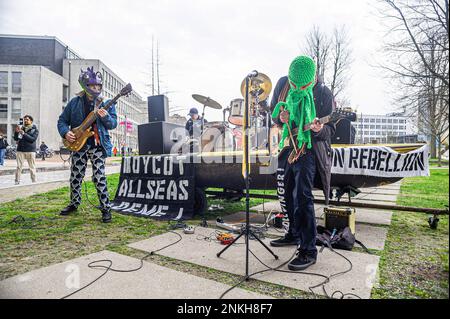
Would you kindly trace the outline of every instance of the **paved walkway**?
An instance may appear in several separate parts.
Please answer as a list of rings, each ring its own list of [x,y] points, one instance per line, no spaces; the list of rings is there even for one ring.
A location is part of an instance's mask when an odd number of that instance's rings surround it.
[[[0,203],[10,201],[32,195],[44,193],[55,189],[69,185],[70,169],[61,170],[46,172],[37,172],[36,175],[37,182],[32,184],[30,174],[22,174],[22,180],[19,185],[15,185],[14,180],[14,175],[0,175]],[[116,165],[112,166],[111,164],[106,167],[106,175],[120,173],[120,166]],[[89,180],[92,175],[92,169],[89,165],[86,172],[85,180]]]
[[[216,299],[231,286],[227,285],[174,270],[144,261],[141,269],[134,272],[121,273],[110,271],[99,280],[87,288],[80,291],[69,298],[110,299],[176,299]],[[89,262],[108,259],[112,261],[112,268],[124,270],[137,268],[141,265],[138,259],[108,251],[100,252],[39,269],[20,275],[12,277],[0,282],[0,299],[18,298],[25,299],[59,299],[90,283],[104,273],[105,269],[92,269],[88,267]],[[231,291],[225,298],[248,299],[268,299],[272,297],[236,288]],[[109,266],[108,261],[95,264]]]

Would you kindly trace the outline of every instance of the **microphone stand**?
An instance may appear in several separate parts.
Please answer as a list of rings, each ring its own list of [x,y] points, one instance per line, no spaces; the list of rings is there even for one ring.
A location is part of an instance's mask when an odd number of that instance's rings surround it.
[[[218,257],[229,248],[241,237],[245,234],[246,253],[245,280],[249,280],[249,236],[251,235],[268,251],[273,255],[276,260],[278,260],[278,256],[274,254],[272,250],[262,241],[258,238],[250,228],[249,207],[249,188],[250,184],[249,177],[250,172],[249,169],[249,147],[248,143],[249,115],[249,89],[248,89],[251,76],[250,75],[245,78],[245,98],[244,121],[245,124],[243,128],[244,140],[245,146],[243,150],[244,154],[245,171],[242,173],[244,173],[246,192],[246,221],[245,225],[238,236],[228,245],[217,254],[217,258]]]

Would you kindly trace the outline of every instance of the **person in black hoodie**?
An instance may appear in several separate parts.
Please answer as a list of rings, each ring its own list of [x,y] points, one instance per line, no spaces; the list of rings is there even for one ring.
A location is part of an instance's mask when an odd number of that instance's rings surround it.
[[[7,140],[4,137],[2,133],[0,133],[0,166],[4,166],[4,159],[5,157],[6,149],[8,146]]]
[[[27,160],[29,166],[32,182],[35,183],[36,181],[36,170],[35,166],[36,146],[36,142],[39,132],[37,128],[33,123],[33,117],[29,115],[25,115],[23,119],[25,125],[21,126],[16,126],[14,136],[14,140],[17,141],[17,154],[16,152],[17,165],[15,177],[15,183],[16,185],[20,184],[20,181],[23,165],[24,160]]]
[[[292,146],[281,152],[278,158],[277,181],[278,185],[277,189],[282,212],[289,216],[289,229],[285,237],[269,242],[273,246],[277,247],[293,245],[297,247],[297,255],[288,265],[288,269],[296,271],[304,270],[316,262],[317,256],[317,250],[315,245],[316,235],[316,224],[312,190],[313,186],[319,187],[323,190],[327,206],[330,191],[331,169],[331,138],[335,132],[335,127],[334,123],[320,124],[317,119],[331,114],[335,106],[334,98],[331,92],[317,76],[315,64],[311,58],[306,56],[298,56],[291,64],[288,75],[280,78],[275,88],[271,103],[272,117],[274,123],[284,128],[289,120],[291,130],[295,132],[297,126],[303,127],[304,124],[314,123],[310,131],[298,135],[296,143],[305,147],[305,154],[292,164],[288,163],[287,159],[292,150]],[[300,117],[300,121],[295,120]]]

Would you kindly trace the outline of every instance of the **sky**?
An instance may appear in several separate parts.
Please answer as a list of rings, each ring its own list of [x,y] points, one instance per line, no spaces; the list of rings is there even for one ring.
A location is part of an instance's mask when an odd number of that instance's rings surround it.
[[[385,31],[374,11],[375,0],[320,0],[310,1],[298,0],[260,1],[228,0],[137,0],[130,1],[98,0],[57,1],[53,0],[0,0],[0,34],[37,35],[55,36],[84,58],[101,60],[126,82],[131,82],[136,91],[144,98],[151,94],[151,59],[152,35],[159,44],[161,93],[168,95],[171,113],[176,112],[184,116],[191,107],[203,107],[190,96],[196,94],[212,97],[224,107],[229,106],[232,99],[241,98],[240,85],[246,75],[254,70],[268,75],[274,87],[280,77],[286,75],[290,62],[297,56],[303,53],[305,35],[315,25],[330,34],[335,26],[345,25],[349,33],[354,60],[350,70],[351,75],[346,92],[353,108],[364,114],[384,114],[394,111],[389,95],[385,77],[380,70],[373,67],[380,50]],[[207,108],[204,115],[209,120],[222,120],[222,111]]]

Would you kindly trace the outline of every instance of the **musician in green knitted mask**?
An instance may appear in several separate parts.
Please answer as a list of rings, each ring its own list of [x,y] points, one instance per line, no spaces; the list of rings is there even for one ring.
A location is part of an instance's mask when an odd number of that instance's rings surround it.
[[[333,96],[330,90],[316,76],[316,66],[313,60],[307,56],[298,56],[290,63],[288,75],[280,78],[275,88],[271,103],[272,117],[273,122],[282,127],[282,136],[279,149],[285,149],[278,154],[277,183],[277,193],[280,200],[281,213],[289,215],[289,228],[284,237],[271,241],[270,245],[275,247],[288,246],[297,246],[297,253],[295,258],[288,263],[289,270],[299,271],[304,270],[315,263],[317,259],[317,250],[315,243],[317,233],[312,189],[314,185],[315,176],[321,183],[327,201],[331,175],[331,151],[330,141],[335,129],[333,125],[329,123],[324,125],[320,123],[316,116],[323,117],[331,114],[333,107]],[[290,135],[289,130],[294,135],[290,145],[284,148],[284,143]],[[310,124],[311,129],[303,131],[304,126]],[[296,155],[291,157],[290,153]]]

